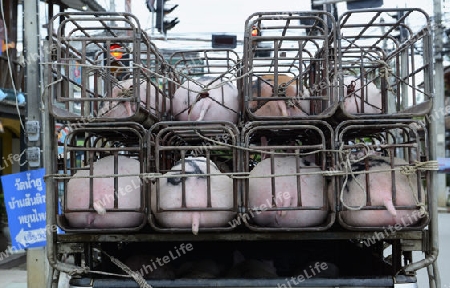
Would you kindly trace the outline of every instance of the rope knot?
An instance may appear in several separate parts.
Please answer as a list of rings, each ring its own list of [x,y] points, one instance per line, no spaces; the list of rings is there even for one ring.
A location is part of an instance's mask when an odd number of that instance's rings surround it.
[[[133,93],[133,87],[132,85],[128,88],[123,88],[119,91],[118,96],[121,97],[125,97],[129,98],[132,97]]]
[[[424,216],[428,215],[428,212],[426,211],[426,207],[425,203],[421,202],[419,203],[417,203],[417,207],[419,208],[419,212],[420,216],[424,217]]]
[[[417,167],[413,166],[401,166],[400,168],[400,172],[404,175],[411,175],[416,173],[417,171]]]
[[[353,94],[355,91],[356,82],[354,81],[350,81],[352,82],[348,85],[346,85],[347,89],[347,95]]]

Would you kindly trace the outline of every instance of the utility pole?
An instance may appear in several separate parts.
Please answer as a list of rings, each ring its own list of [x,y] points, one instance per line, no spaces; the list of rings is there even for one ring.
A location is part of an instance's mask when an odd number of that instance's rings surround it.
[[[109,11],[110,12],[115,12],[115,2],[114,0],[110,0]],[[115,26],[115,22],[114,21],[110,21],[110,26]]]
[[[433,0],[434,28],[434,64],[435,92],[433,106],[434,108],[432,113],[438,112],[439,107],[445,107],[444,102],[444,98],[445,90],[444,92],[443,53],[443,41],[442,37],[443,33],[442,14],[442,0]],[[433,137],[435,134],[436,140],[435,155],[431,155],[432,159],[443,158],[445,157],[445,129],[443,115],[442,118],[436,117],[431,122],[431,132]],[[439,191],[434,191],[438,197],[438,204],[441,208],[446,206],[446,193],[445,188],[446,184],[445,179],[445,174],[439,174],[437,180],[439,184],[438,187]],[[443,113],[436,113],[437,116]]]
[[[26,85],[25,90],[27,94],[27,107],[25,136],[26,141],[28,166],[29,170],[43,168],[41,157],[42,145],[42,133],[39,131],[43,131],[40,126],[42,122],[41,111],[41,94],[39,60],[37,56],[41,54],[39,50],[40,44],[39,21],[39,0],[29,0],[23,1],[24,9],[24,49],[26,60]],[[37,248],[28,248],[27,253],[27,287],[32,288],[38,288],[47,287],[48,263],[44,247]],[[35,132],[39,137],[31,139],[30,135]]]
[[[131,7],[131,0],[123,0],[126,2],[124,3],[125,11],[126,13],[130,13],[132,12]],[[132,35],[132,31],[130,30],[131,29],[127,30],[127,36],[131,36]]]
[[[432,27],[434,32],[433,36],[434,50],[433,48],[434,58],[434,93],[433,108],[430,114],[433,116],[429,123],[430,129],[430,158],[434,160],[445,157],[445,134],[444,117],[443,113],[439,113],[444,105],[444,90],[443,55],[443,47],[442,38],[443,30],[442,23],[441,0],[433,0],[434,27]],[[440,174],[435,171],[431,171],[432,174],[431,189],[432,196],[429,203],[430,211],[435,213],[430,222],[429,227],[430,235],[436,235],[431,237],[431,247],[438,256],[439,240],[437,236],[439,232],[438,228],[437,213],[437,208],[446,206],[445,188],[446,184],[445,179],[445,174]],[[441,287],[439,268],[436,259],[428,269],[430,287]]]
[[[125,8],[125,12],[129,13],[133,12],[131,10],[131,0],[124,0],[125,2],[125,6],[124,4]]]

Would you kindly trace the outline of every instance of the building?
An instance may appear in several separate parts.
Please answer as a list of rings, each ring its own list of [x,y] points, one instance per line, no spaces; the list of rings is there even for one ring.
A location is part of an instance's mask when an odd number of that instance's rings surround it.
[[[26,146],[24,136],[24,124],[26,119],[27,107],[27,89],[38,89],[38,87],[26,87],[26,64],[18,51],[17,47],[21,38],[19,33],[24,33],[17,27],[23,27],[23,18],[21,11],[23,11],[23,0],[0,0],[0,4],[5,16],[0,15],[0,130],[0,176],[20,172],[28,169],[25,156]],[[81,11],[107,11],[94,0],[46,0],[41,2],[47,11],[46,14],[50,18],[55,14],[70,9]],[[3,194],[2,185],[0,185],[0,197]]]

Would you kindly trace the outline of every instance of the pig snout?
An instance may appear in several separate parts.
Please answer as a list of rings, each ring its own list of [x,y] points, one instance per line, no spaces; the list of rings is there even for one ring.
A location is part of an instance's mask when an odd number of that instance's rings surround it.
[[[393,225],[411,226],[416,224],[423,217],[418,207],[418,193],[417,178],[416,174],[410,175],[404,175],[400,171],[396,170],[394,174],[395,180],[395,200],[393,196],[392,185],[393,181],[390,162],[389,158],[383,157],[372,157],[369,161],[368,186],[366,182],[366,174],[355,174],[355,179],[351,176],[347,177],[347,185],[338,193],[342,193],[340,197],[344,205],[351,208],[341,212],[342,221],[351,226],[360,227],[373,227]],[[363,161],[352,165],[353,172],[363,171],[366,170],[366,165]],[[404,159],[395,158],[393,162],[397,165],[409,165]],[[410,207],[405,209],[398,209],[397,206],[405,206]],[[370,205],[367,207],[367,201],[370,195]],[[380,206],[386,209],[375,209],[375,206]],[[423,186],[419,190],[424,191]],[[370,173],[371,170],[375,172]],[[421,197],[423,203],[423,197]]]
[[[74,178],[70,179],[67,185],[67,192],[66,211],[65,216],[70,226],[77,228],[128,228],[138,226],[143,220],[143,214],[140,212],[118,211],[110,211],[118,209],[129,209],[138,211],[141,207],[141,188],[139,175],[140,171],[140,165],[139,161],[123,156],[118,156],[118,192],[117,195],[118,207],[114,209],[114,192],[115,194],[114,179],[111,177],[102,177],[102,175],[110,175],[114,174],[114,156],[108,156],[93,163],[93,175],[98,177],[93,179],[92,204],[90,208],[90,185],[89,170],[81,170],[74,174]],[[92,212],[82,212],[70,211],[71,210],[92,209]],[[125,174],[136,175],[138,176],[129,176],[119,177]]]
[[[381,113],[382,104],[381,101],[381,91],[371,82],[361,88],[361,79],[358,79],[352,76],[345,76],[344,79],[344,101],[343,105],[346,112],[351,114],[364,113],[370,114]],[[360,104],[363,100],[363,105]]]
[[[210,78],[205,77],[198,80],[199,85],[193,81],[187,81],[180,86],[175,92],[172,99],[172,113],[177,121],[229,121],[236,124],[240,113],[239,104],[239,96],[237,87],[230,82],[226,83],[219,81],[211,82]]]
[[[270,177],[258,178],[261,176],[267,176],[271,175],[271,159],[267,158],[258,163],[254,169],[250,172],[249,181],[249,208],[260,212],[255,213],[254,220],[259,226],[294,228],[307,227],[317,225],[323,223],[328,213],[328,206],[323,204],[326,199],[324,195],[324,183],[323,176],[320,174],[321,170],[318,166],[302,159],[300,165],[300,173],[309,172],[315,172],[308,175],[305,174],[300,176],[300,187],[297,187],[297,176],[281,176],[284,175],[291,175],[297,173],[296,166],[296,157],[287,157],[275,157],[274,163],[275,187],[275,191],[272,191],[272,181]],[[265,211],[269,208],[298,207],[298,198],[299,192],[301,197],[301,203],[303,207],[314,207],[314,209],[294,210]]]
[[[159,205],[160,209],[186,209],[186,211],[157,211],[156,194],[156,184],[151,185],[151,207],[157,221],[164,227],[179,228],[191,228],[192,234],[197,234],[201,227],[220,227],[225,225],[234,217],[236,213],[232,211],[202,211],[201,209],[216,208],[226,210],[231,210],[233,207],[233,180],[229,177],[225,175],[207,175],[207,159],[203,157],[194,157],[190,158],[185,158],[185,174],[196,174],[196,176],[182,178],[178,177],[159,178]],[[180,162],[173,166],[171,170],[164,175],[168,176],[181,174],[182,168],[182,163]],[[221,173],[214,163],[210,160],[210,174],[217,174]],[[208,187],[207,177],[210,177],[210,198],[211,204],[208,208],[208,197],[207,193]],[[197,211],[189,211],[189,208],[197,208]],[[185,191],[183,191],[183,178],[185,184]],[[183,203],[183,192],[185,204]]]

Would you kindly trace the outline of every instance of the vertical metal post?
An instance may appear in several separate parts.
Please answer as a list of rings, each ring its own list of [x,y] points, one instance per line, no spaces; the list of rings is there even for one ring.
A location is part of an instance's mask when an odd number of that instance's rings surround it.
[[[110,0],[110,3],[109,12],[115,12],[115,0]],[[110,26],[115,26],[115,21],[110,21]]]
[[[36,121],[41,124],[41,114],[40,107],[41,103],[40,94],[41,89],[40,85],[39,60],[39,39],[39,5],[40,1],[36,0],[23,1],[24,9],[24,54],[26,58],[26,85],[25,90],[27,94],[27,110],[26,121]],[[32,288],[38,288],[47,287],[46,276],[48,270],[46,265],[45,248],[29,248],[27,251],[27,287]],[[41,141],[42,133],[37,141],[30,141],[27,137],[25,140],[27,148],[34,147],[42,148]],[[42,160],[37,166],[29,167],[29,169],[36,169],[42,167]],[[39,158],[41,158],[39,152]]]
[[[434,30],[434,75],[435,91],[432,115],[433,115],[433,127],[432,134],[436,134],[436,153],[432,159],[436,159],[438,157],[445,157],[445,138],[444,115],[446,109],[442,110],[445,106],[444,99],[444,89],[443,56],[443,38],[442,40],[443,31],[441,6],[443,2],[440,0],[434,0],[433,4],[434,16],[435,21]],[[439,184],[439,188],[436,192],[438,196],[438,202],[439,206],[446,206],[445,174],[439,174],[437,177]]]
[[[125,12],[128,13],[132,13],[131,4],[131,0],[125,0],[124,7],[125,5]],[[127,36],[132,36],[133,32],[131,29],[128,29],[127,32]]]
[[[431,159],[436,159],[439,157],[445,157],[445,138],[444,115],[440,110],[444,105],[444,84],[443,61],[443,56],[442,52],[443,48],[442,37],[443,32],[441,6],[443,1],[439,0],[433,0],[434,24],[434,32],[433,39],[434,47],[433,51],[434,55],[434,84],[435,82],[433,108],[431,112],[434,115],[430,121],[430,153]],[[438,256],[439,246],[438,220],[437,207],[446,205],[445,192],[445,175],[432,171],[432,190],[433,196],[431,200],[430,207],[434,208],[432,212],[436,212],[433,216],[429,225],[430,233],[431,248]],[[429,272],[433,272],[432,278],[430,278],[430,284],[433,284],[437,287],[441,287],[440,278],[437,260],[432,264],[433,269],[428,269]]]

